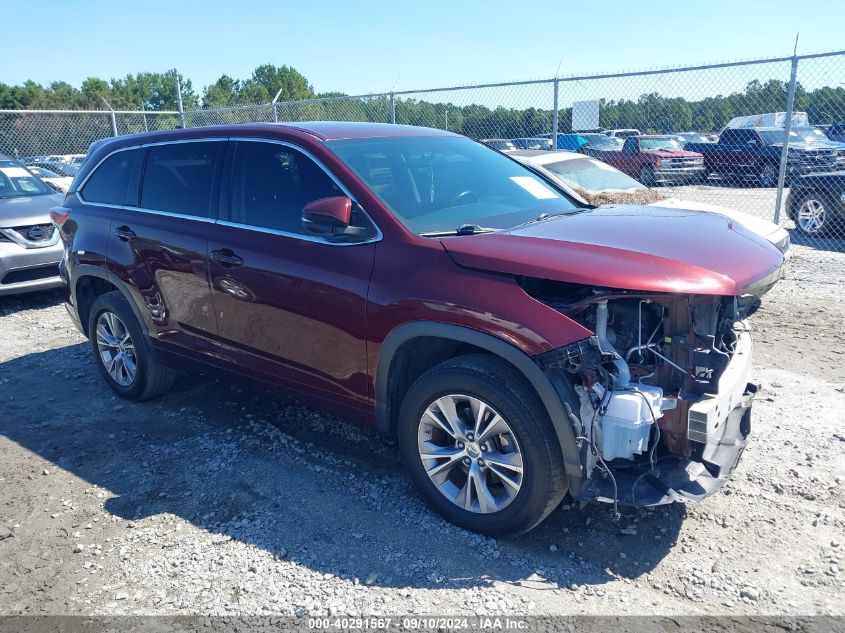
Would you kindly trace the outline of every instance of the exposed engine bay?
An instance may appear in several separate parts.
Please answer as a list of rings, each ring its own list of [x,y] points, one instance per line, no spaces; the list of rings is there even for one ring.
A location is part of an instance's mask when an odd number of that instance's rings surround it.
[[[544,370],[561,375],[575,393],[570,421],[581,448],[587,483],[577,497],[637,505],[651,505],[702,498],[720,487],[735,466],[750,431],[750,405],[756,386],[747,383],[751,354],[751,341],[745,321],[761,304],[758,296],[729,297],[702,295],[645,294],[523,278],[525,291],[593,331],[594,336],[537,357]]]

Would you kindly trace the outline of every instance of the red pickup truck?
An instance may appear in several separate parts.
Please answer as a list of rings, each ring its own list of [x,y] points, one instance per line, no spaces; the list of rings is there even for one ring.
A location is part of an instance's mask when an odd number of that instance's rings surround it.
[[[706,177],[703,154],[697,152],[685,151],[674,137],[666,135],[640,135],[627,138],[620,150],[595,151],[593,156],[636,178],[644,184],[650,186],[658,183],[699,181]]]

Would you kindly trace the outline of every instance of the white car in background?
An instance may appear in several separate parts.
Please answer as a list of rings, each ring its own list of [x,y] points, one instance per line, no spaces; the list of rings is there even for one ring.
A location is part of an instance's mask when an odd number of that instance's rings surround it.
[[[46,156],[44,160],[54,161],[58,161],[70,164],[79,167],[84,161],[86,154],[65,154],[61,155],[54,155]]]
[[[73,177],[67,176],[63,176],[51,170],[45,168],[34,166],[29,166],[27,169],[49,185],[59,193],[66,193],[73,181]]]
[[[785,229],[769,221],[744,212],[711,204],[679,199],[668,196],[661,190],[650,189],[630,176],[603,162],[581,154],[562,151],[547,151],[517,150],[504,152],[513,158],[553,180],[574,197],[590,205],[599,206],[614,204],[634,204],[685,209],[719,214],[727,217],[774,244],[786,257],[790,254],[790,235]]]
[[[631,128],[625,128],[623,129],[615,129],[607,130],[603,132],[606,136],[613,138],[620,138],[624,139],[633,136],[637,136],[641,135],[640,130]]]

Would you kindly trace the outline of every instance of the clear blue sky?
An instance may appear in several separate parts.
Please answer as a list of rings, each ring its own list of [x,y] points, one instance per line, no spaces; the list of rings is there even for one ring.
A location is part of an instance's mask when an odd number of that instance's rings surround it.
[[[3,48],[7,51],[0,81],[16,84],[29,78],[42,83],[63,79],[77,86],[89,75],[107,79],[141,71],[162,71],[174,67],[191,80],[197,92],[223,74],[245,79],[261,63],[292,65],[307,77],[317,91],[338,90],[352,94],[387,91],[398,80],[397,90],[551,76],[564,57],[563,75],[786,55],[790,54],[796,31],[801,31],[800,51],[807,53],[845,48],[845,3],[832,0],[769,1],[722,0],[638,3],[609,0],[572,1],[558,0],[488,1],[319,0],[147,0],[131,3],[120,0],[3,0]]]

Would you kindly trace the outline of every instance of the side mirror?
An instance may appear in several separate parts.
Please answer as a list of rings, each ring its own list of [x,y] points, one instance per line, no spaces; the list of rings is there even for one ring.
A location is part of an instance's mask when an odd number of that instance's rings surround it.
[[[335,196],[315,200],[305,205],[302,214],[302,224],[310,232],[314,234],[328,237],[349,236],[364,236],[367,232],[365,228],[350,225],[352,213],[352,201],[346,196]]]

